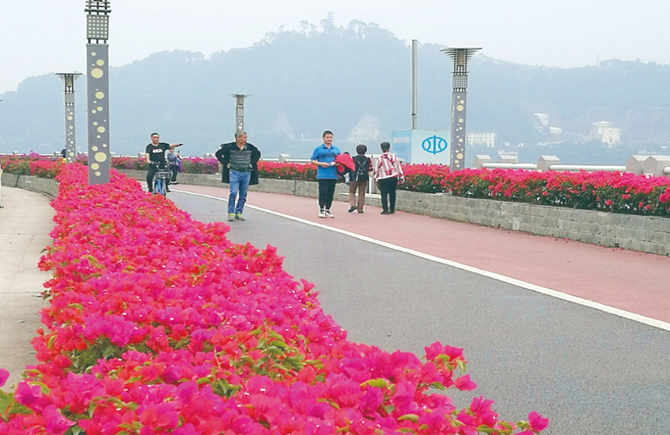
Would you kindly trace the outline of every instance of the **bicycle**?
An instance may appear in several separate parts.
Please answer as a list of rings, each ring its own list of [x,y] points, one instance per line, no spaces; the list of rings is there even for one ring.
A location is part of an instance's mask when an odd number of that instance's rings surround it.
[[[168,190],[168,185],[172,175],[170,170],[168,166],[164,167],[159,167],[154,177],[153,188],[153,194],[160,194],[166,197]],[[158,165],[154,164],[156,166]]]

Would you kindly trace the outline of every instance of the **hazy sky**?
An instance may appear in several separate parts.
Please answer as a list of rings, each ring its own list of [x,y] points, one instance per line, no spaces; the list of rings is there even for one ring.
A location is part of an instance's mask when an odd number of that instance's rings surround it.
[[[316,25],[332,11],[336,26],[345,26],[353,19],[377,24],[404,40],[418,39],[422,43],[436,43],[448,46],[483,46],[483,54],[497,59],[532,65],[575,67],[596,64],[597,60],[614,59],[652,61],[663,64],[670,64],[670,41],[667,21],[670,16],[670,1],[660,0],[434,0],[283,0],[111,0],[110,35],[110,65],[121,66],[160,51],[182,49],[202,52],[206,55],[218,51],[250,46],[281,26],[287,29],[298,29],[302,20]],[[85,58],[85,0],[0,0],[0,93],[15,90],[20,82],[27,77],[56,72],[84,71]]]

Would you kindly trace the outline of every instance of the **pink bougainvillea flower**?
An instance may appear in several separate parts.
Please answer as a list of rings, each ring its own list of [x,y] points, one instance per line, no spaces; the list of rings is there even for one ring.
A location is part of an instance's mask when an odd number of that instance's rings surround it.
[[[54,405],[50,405],[43,409],[42,415],[46,421],[45,428],[49,434],[54,435],[61,435],[65,433],[70,427],[75,425],[75,422],[67,419],[60,413]]]
[[[549,419],[543,417],[536,412],[531,412],[528,417],[528,420],[532,430],[536,432],[539,432],[543,430],[547,427],[549,423]]]
[[[454,381],[455,385],[459,390],[463,391],[467,391],[475,389],[477,387],[475,383],[470,379],[470,375],[465,375],[458,378]]]
[[[0,369],[0,387],[4,386],[4,385],[9,377],[9,373],[8,371],[4,369]]]

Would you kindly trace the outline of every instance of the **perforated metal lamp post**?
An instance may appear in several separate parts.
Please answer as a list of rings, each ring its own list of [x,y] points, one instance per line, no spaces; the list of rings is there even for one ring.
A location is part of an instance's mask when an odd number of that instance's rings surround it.
[[[87,102],[88,114],[87,118],[88,128],[88,185],[103,184],[108,183],[110,178],[109,174],[111,159],[109,136],[109,115],[108,40],[110,1],[100,0],[86,0],[87,22]]]
[[[464,169],[464,163],[466,139],[466,95],[468,68],[467,67],[469,59],[482,48],[450,48],[442,49],[453,61],[451,128],[451,144],[450,167],[451,171]]]
[[[74,88],[74,84],[77,78],[83,74],[79,73],[55,73],[63,80],[64,86],[65,120],[65,141],[66,159],[67,163],[71,163],[75,160],[76,154],[75,114],[74,113],[75,101]]]
[[[251,95],[247,94],[232,94],[230,95],[236,99],[236,117],[235,126],[236,132],[244,129],[244,99]]]

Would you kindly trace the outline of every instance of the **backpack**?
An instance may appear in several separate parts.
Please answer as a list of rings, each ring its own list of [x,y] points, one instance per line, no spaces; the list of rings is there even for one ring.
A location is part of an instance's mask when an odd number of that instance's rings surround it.
[[[351,174],[351,181],[361,182],[365,182],[369,180],[369,169],[370,159],[365,156],[357,156],[353,158],[355,166],[354,170]]]

